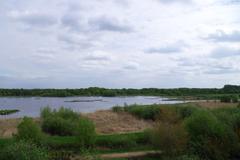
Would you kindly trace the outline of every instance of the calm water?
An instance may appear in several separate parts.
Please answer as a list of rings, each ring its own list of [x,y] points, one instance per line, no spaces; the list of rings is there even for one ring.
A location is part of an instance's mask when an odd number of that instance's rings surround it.
[[[53,97],[55,98],[49,97],[29,97],[27,98],[23,97],[19,98],[13,97],[4,97],[0,98],[0,109],[17,109],[21,111],[19,112],[11,115],[5,116],[0,116],[0,118],[14,118],[26,116],[35,117],[39,117],[41,107],[49,106],[52,108],[59,108],[62,106],[70,108],[75,111],[80,112],[93,112],[97,110],[108,109],[116,105],[124,106],[122,105],[127,104],[151,104],[155,103],[158,104],[181,103],[181,101],[167,101],[167,98],[157,97],[156,97],[134,96],[136,97],[69,97],[59,98]]]

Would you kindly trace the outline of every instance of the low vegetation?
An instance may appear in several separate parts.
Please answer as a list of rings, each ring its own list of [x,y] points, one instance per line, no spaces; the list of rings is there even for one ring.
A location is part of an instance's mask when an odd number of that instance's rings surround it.
[[[51,160],[60,159],[70,160],[74,155],[81,156],[91,155],[91,159],[100,159],[98,155],[105,154],[138,151],[142,152],[152,150],[161,151],[161,154],[151,155],[137,159],[141,159],[180,160],[232,160],[239,159],[240,155],[240,107],[222,108],[213,108],[215,109],[202,108],[196,103],[185,103],[187,104],[165,105],[143,105],[145,106],[134,105],[122,107],[114,107],[113,111],[119,113],[127,112],[139,118],[154,122],[154,127],[142,132],[121,134],[101,135],[96,135],[93,123],[88,119],[68,109],[62,108],[59,110],[53,110],[46,108],[42,110],[41,119],[41,125],[36,124],[31,118],[24,118],[18,127],[18,132],[13,138],[5,139],[0,139],[0,145],[3,149],[1,150],[0,160],[5,160],[1,156],[12,157],[26,153],[30,155],[37,155],[34,157],[40,157]],[[71,132],[66,132],[65,127],[73,125]],[[53,122],[47,121],[50,117],[57,120]],[[55,127],[56,123],[61,123],[60,129]],[[30,146],[34,149],[27,152],[26,148]],[[44,123],[51,123],[46,127]],[[18,148],[18,151],[10,148]]]
[[[0,110],[0,115],[8,115],[13,114],[18,112],[20,111],[15,109],[13,110]]]
[[[23,141],[18,141],[20,142],[15,142],[11,144],[10,144],[2,149],[0,149],[0,160],[49,160],[49,155],[47,150],[36,145],[32,143]]]

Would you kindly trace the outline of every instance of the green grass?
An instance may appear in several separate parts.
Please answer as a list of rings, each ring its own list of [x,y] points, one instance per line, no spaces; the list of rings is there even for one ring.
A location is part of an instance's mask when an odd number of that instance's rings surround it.
[[[150,143],[150,141],[146,133],[142,132],[138,132],[136,133],[117,134],[107,135],[98,135],[96,141],[95,147],[88,151],[92,154],[99,154],[116,153],[120,153],[138,151],[143,151],[154,150],[154,148]],[[80,145],[78,144],[77,137],[73,136],[46,136],[43,141],[43,145],[54,151],[62,150],[67,151],[72,151],[77,153],[80,152]],[[4,139],[0,139],[0,148],[13,143],[15,139],[11,138],[8,138]]]
[[[181,104],[161,104],[143,105],[138,105],[136,104],[122,107],[116,106],[111,109],[115,112],[127,112],[139,118],[147,120],[155,120],[161,116],[165,116],[161,114],[163,109],[164,110],[167,109],[174,110],[178,113],[181,118],[186,118],[190,116],[193,112],[197,111],[199,106],[197,104],[193,103],[185,103]]]

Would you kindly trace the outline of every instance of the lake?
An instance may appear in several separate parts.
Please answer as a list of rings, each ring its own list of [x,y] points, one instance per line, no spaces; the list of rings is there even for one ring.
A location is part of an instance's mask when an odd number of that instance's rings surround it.
[[[77,112],[84,112],[82,113],[93,112],[99,110],[109,109],[114,106],[118,105],[120,106],[124,106],[124,104],[130,105],[131,104],[169,104],[180,103],[183,101],[173,101],[168,99],[168,98],[148,96],[135,96],[131,97],[63,97],[65,98],[59,97],[0,97],[0,109],[16,109],[20,110],[20,112],[5,116],[0,116],[0,118],[17,118],[25,116],[34,117],[39,117],[41,108],[48,106],[52,108],[57,109],[63,106],[71,109]]]

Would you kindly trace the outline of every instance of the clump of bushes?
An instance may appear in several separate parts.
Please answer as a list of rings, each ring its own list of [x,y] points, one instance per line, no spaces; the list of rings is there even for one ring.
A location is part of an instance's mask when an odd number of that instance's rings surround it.
[[[53,110],[48,107],[45,108],[41,110],[42,128],[43,131],[52,135],[67,136],[71,136],[75,134],[78,123],[80,119],[80,115],[74,112],[70,109],[63,108],[63,107],[58,110]]]
[[[179,115],[181,119],[184,119],[190,116],[196,111],[199,109],[194,104],[186,103],[188,104],[183,104],[165,105],[159,105],[155,104],[151,105],[138,105],[136,104],[122,107],[118,106],[113,107],[112,110],[115,112],[127,112],[139,118],[147,120],[156,120],[163,115],[164,117],[164,112],[162,115],[162,110],[164,110],[166,108],[170,109],[175,110],[178,115]]]
[[[131,149],[135,148],[139,145],[149,145],[151,144],[150,135],[149,137],[149,132],[138,132],[134,133],[117,134],[109,135],[104,135],[98,136],[96,143],[96,145],[100,147],[115,148],[126,148]]]
[[[234,132],[225,124],[218,120],[216,116],[209,111],[198,111],[188,118],[185,122],[186,129],[189,134],[190,137],[189,146],[193,153],[198,155],[202,158],[206,159],[219,160],[229,159],[231,156],[235,151],[235,150],[238,146],[238,140]]]
[[[222,102],[229,103],[237,103],[238,101],[239,96],[235,95],[224,95],[220,97],[220,101]]]
[[[127,112],[139,118],[149,120],[155,120],[158,115],[159,115],[160,111],[160,106],[158,105],[139,105],[136,104],[132,105],[125,105],[124,107],[116,106],[111,109],[115,112]]]
[[[78,139],[79,146],[80,145],[84,147],[88,147],[92,146],[95,142],[96,135],[95,131],[95,127],[92,121],[91,121],[72,111],[71,109],[61,108],[58,110],[52,110],[48,107],[47,107],[43,109],[42,109],[41,113],[42,123],[42,130],[47,133],[51,135],[66,136],[76,136]]]
[[[32,118],[24,117],[22,121],[18,126],[17,128],[18,130],[17,134],[15,136],[17,140],[21,140],[28,141],[38,144],[42,143],[43,138],[43,134],[40,127],[34,122]]]
[[[168,157],[170,156],[177,155],[184,151],[187,145],[188,136],[186,131],[182,124],[182,121],[181,121],[179,116],[174,110],[169,108],[166,108],[161,110],[161,114],[158,120],[156,125],[152,131],[152,142],[158,149],[162,150],[164,155]]]
[[[90,147],[94,145],[96,140],[96,136],[95,127],[93,123],[93,122],[88,119],[84,118],[81,118],[78,123],[77,126],[76,130],[76,134],[78,141],[80,145],[81,146]]]
[[[19,141],[9,145],[0,150],[0,160],[49,160],[48,152],[44,149],[39,147],[36,145],[32,143],[23,141]]]

